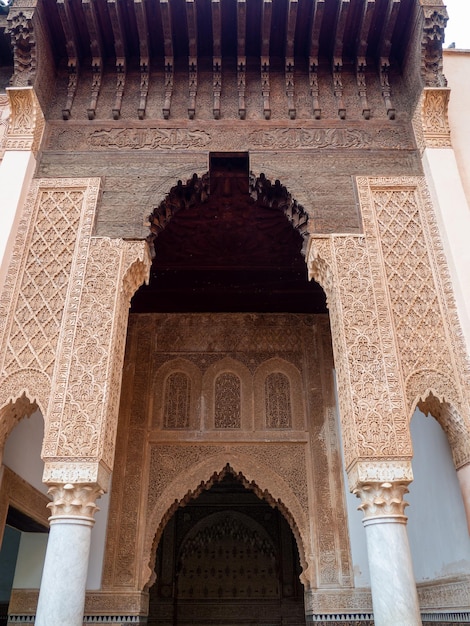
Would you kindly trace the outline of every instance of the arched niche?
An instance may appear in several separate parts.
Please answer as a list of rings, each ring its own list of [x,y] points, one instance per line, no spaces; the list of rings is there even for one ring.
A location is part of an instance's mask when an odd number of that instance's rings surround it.
[[[50,385],[48,377],[41,372],[28,370],[24,370],[9,377],[4,383],[0,392],[4,399],[4,403],[0,410],[0,458],[6,441],[9,435],[19,421],[24,417],[30,417],[39,408],[44,416],[43,408],[46,400],[43,395],[45,390],[41,387],[41,383],[46,385],[46,391]]]
[[[295,430],[305,430],[306,426],[305,419],[304,395],[300,371],[295,366],[281,358],[272,358],[260,365],[255,372],[253,383],[254,391],[255,425],[256,430],[290,429]],[[285,394],[286,398],[279,398],[285,402],[286,415],[280,422],[278,426],[269,425],[268,412],[270,385],[283,384]],[[278,376],[277,381],[274,377]]]
[[[230,357],[226,357],[211,365],[205,373],[203,379],[202,387],[205,410],[203,416],[205,430],[224,430],[228,429],[247,430],[253,430],[253,387],[251,373],[244,364]],[[218,389],[218,385],[223,383],[230,387],[227,391],[227,399],[239,393],[238,403],[235,397],[239,415],[238,420],[236,414],[224,416],[224,406],[218,406],[219,394],[223,396],[224,389]],[[230,411],[229,407],[225,408]]]
[[[179,403],[180,409],[186,412],[186,425],[181,423],[173,428],[196,430],[200,428],[201,414],[200,397],[201,399],[202,376],[198,367],[186,359],[178,358],[167,362],[157,370],[154,380],[153,391],[151,395],[149,411],[149,422],[152,428],[172,430],[172,425],[167,421],[167,415],[172,405]],[[172,400],[171,394],[181,396]],[[174,382],[180,389],[174,389]],[[186,406],[184,410],[181,405]]]
[[[168,484],[153,508],[148,513],[144,541],[141,577],[141,588],[148,589],[154,582],[154,573],[156,552],[164,527],[177,508],[200,494],[204,489],[208,489],[215,481],[219,480],[228,472],[234,474],[246,488],[251,489],[258,497],[267,501],[270,505],[279,509],[289,524],[296,540],[302,569],[301,581],[306,587],[314,586],[314,567],[311,563],[311,542],[308,515],[288,484],[267,465],[255,461],[247,455],[229,453],[220,454],[200,463]]]

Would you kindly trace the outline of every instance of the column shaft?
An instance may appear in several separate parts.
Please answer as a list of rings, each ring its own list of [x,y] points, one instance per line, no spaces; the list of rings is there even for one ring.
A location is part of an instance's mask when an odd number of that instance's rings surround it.
[[[405,521],[396,521],[392,518],[373,518],[364,521],[366,536],[370,572],[375,626],[416,626],[421,624],[419,606]]]
[[[44,566],[36,618],[35,626],[82,626],[83,622],[86,584],[90,547],[92,525],[89,521],[71,520],[57,520],[51,524]]]

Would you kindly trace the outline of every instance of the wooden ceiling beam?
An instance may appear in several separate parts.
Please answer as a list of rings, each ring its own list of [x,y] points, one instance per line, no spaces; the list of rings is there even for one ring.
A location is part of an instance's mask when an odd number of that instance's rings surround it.
[[[298,9],[298,0],[289,0],[288,4],[287,15],[286,41],[285,62],[285,70],[286,92],[288,103],[288,114],[290,119],[295,119],[296,115],[295,100],[295,86],[294,65],[295,43],[295,37]]]
[[[133,4],[136,21],[139,40],[140,66],[141,77],[140,86],[140,97],[138,109],[138,115],[139,119],[144,119],[148,94],[149,80],[149,67],[150,63],[149,40],[149,33],[146,0],[134,0]]]
[[[334,39],[333,54],[333,75],[334,91],[337,103],[338,115],[341,119],[345,119],[346,115],[345,105],[343,99],[343,87],[342,78],[343,58],[344,36],[348,13],[350,6],[350,0],[340,0],[338,7]]]
[[[188,115],[189,119],[194,119],[195,115],[195,111],[197,91],[198,72],[197,65],[197,17],[196,0],[186,0],[186,11],[188,35],[189,53],[189,92]]]
[[[358,93],[362,107],[362,114],[365,119],[370,119],[370,109],[367,97],[366,71],[367,61],[367,53],[369,34],[375,7],[375,0],[364,0],[363,3],[361,19],[358,32],[356,51],[356,74]]]
[[[343,56],[344,36],[347,18],[350,6],[350,0],[340,0],[338,7],[334,40],[333,59],[333,63],[335,67],[343,65]]]
[[[238,113],[240,119],[245,119],[246,115],[246,102],[245,98],[246,90],[246,9],[247,11],[246,0],[237,0],[237,75],[238,97]]]
[[[90,45],[92,60],[92,82],[90,103],[87,109],[87,113],[89,120],[94,119],[96,112],[96,108],[101,86],[103,70],[103,50],[101,34],[94,0],[82,0],[81,4],[84,14],[90,40]]]
[[[319,47],[320,34],[323,18],[325,6],[325,0],[313,0],[313,5],[311,23],[309,49],[309,71],[310,93],[312,100],[313,115],[315,119],[321,119],[321,108],[319,98],[318,69]]]
[[[313,62],[315,66],[318,66],[319,47],[320,33],[324,14],[325,4],[325,0],[314,0],[310,36],[310,43],[309,50],[310,66]]]
[[[79,61],[78,40],[71,12],[69,0],[58,0],[57,5],[58,11],[66,41],[66,46],[68,61],[68,70],[69,78],[68,82],[66,103],[62,111],[62,116],[64,120],[70,119],[72,105],[75,97],[78,81]]]
[[[271,115],[270,100],[270,78],[269,74],[270,58],[270,41],[272,14],[272,0],[263,0],[262,10],[261,33],[261,86],[263,102],[263,112],[265,119],[270,119]]]
[[[119,0],[108,0],[106,4],[108,8],[113,34],[116,59],[116,87],[115,102],[112,111],[113,119],[117,120],[120,116],[123,95],[125,86],[126,76],[126,52],[127,46],[126,37],[126,33],[123,22],[122,9]]]
[[[221,44],[222,30],[221,19],[222,21],[221,10],[221,4],[220,0],[211,0],[212,18],[213,44],[213,115],[215,119],[220,119],[220,103],[222,79],[222,48]]]
[[[400,0],[389,0],[381,37],[381,44],[379,49],[380,65],[380,76],[382,89],[382,93],[387,113],[388,118],[392,120],[395,119],[396,113],[391,97],[391,89],[389,81],[390,55],[392,43],[392,39],[397,19],[400,6]]]
[[[370,29],[373,15],[376,4],[375,0],[364,0],[364,2],[359,30],[358,39],[357,37],[356,55],[359,62],[365,66]]]
[[[162,20],[164,45],[165,81],[165,87],[164,102],[162,110],[164,119],[169,119],[171,108],[171,102],[173,90],[174,74],[174,61],[171,8],[169,0],[160,0],[160,5]]]

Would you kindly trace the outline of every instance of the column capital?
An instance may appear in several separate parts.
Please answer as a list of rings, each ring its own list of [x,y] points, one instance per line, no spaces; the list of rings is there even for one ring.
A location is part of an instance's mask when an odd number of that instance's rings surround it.
[[[352,492],[361,499],[361,503],[358,509],[363,511],[364,515],[363,522],[365,524],[381,520],[402,522],[406,523],[407,518],[404,513],[405,507],[409,505],[403,499],[408,490],[409,481],[389,482],[377,482],[371,482],[363,483]]]
[[[98,484],[76,484],[68,483],[66,484],[54,484],[49,486],[48,493],[52,500],[47,506],[51,511],[51,515],[49,518],[50,524],[64,522],[81,522],[90,525],[94,525],[94,513],[100,509],[96,504],[96,501],[104,492]]]
[[[23,87],[7,87],[6,91],[8,95],[11,112],[11,117],[6,136],[5,147],[6,150],[12,150],[31,151],[36,155],[39,149],[44,129],[45,121],[43,113],[33,87],[29,86]]]

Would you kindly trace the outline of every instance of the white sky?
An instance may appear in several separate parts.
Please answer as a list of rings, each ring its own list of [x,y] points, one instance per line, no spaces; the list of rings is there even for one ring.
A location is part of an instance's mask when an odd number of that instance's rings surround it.
[[[444,48],[448,47],[454,41],[457,48],[464,49],[470,49],[470,0],[444,0],[448,10],[449,18],[446,30]]]

